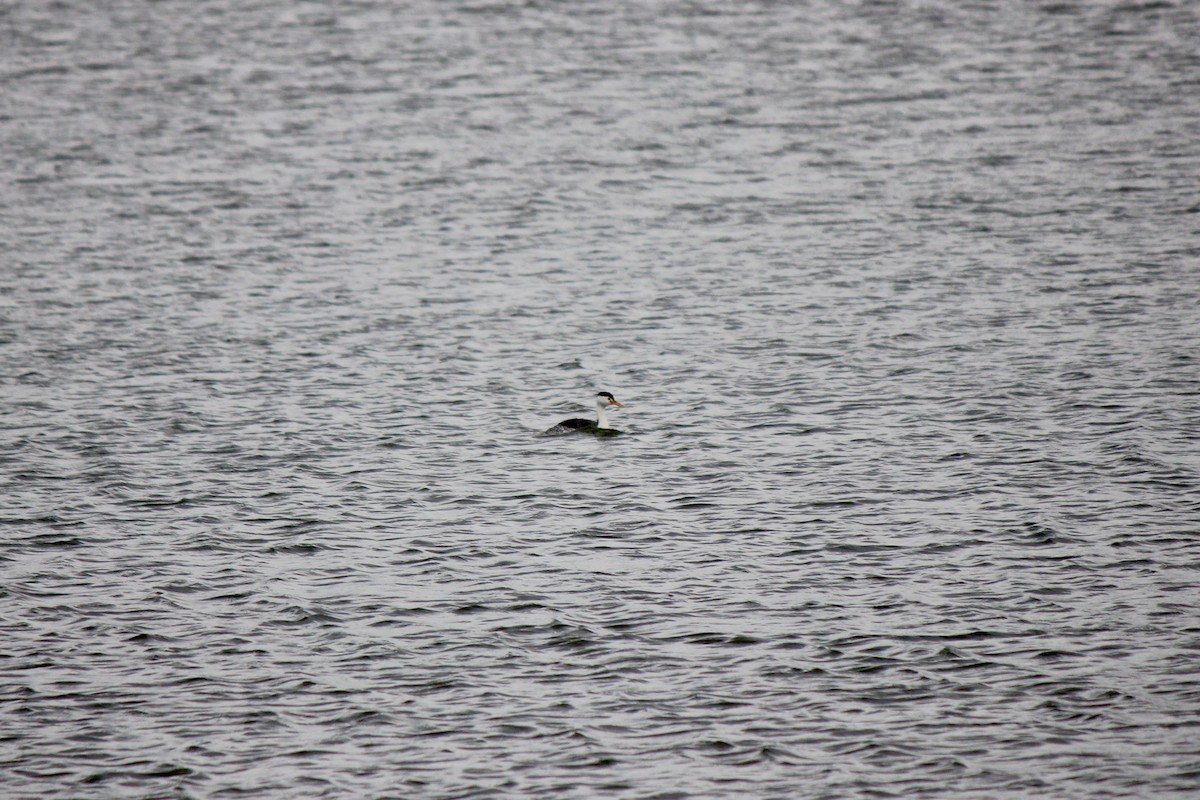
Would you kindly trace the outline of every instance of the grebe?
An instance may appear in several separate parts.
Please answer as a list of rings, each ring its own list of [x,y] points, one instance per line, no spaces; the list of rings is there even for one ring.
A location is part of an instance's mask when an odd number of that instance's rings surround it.
[[[621,434],[621,431],[609,427],[606,409],[609,405],[624,408],[623,404],[616,400],[612,394],[602,390],[596,396],[597,421],[580,418],[572,418],[563,421],[544,432],[547,434],[586,433],[598,436],[612,436]]]

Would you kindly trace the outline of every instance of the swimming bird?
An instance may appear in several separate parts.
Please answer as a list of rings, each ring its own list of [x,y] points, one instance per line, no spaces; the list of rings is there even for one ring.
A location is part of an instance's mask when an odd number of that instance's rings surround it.
[[[625,407],[611,393],[604,391],[599,391],[596,396],[597,421],[580,418],[566,419],[546,431],[545,434],[584,433],[600,436],[612,436],[621,434],[621,431],[609,427],[606,411],[608,406]]]

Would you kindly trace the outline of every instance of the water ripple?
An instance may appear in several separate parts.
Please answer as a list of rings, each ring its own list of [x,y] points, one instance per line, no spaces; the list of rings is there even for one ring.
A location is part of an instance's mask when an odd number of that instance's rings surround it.
[[[1195,229],[1197,14],[1188,4],[1056,4],[997,8],[957,4],[583,3],[208,3],[203,11],[170,0],[86,8],[16,5],[4,65],[5,281],[0,293],[2,616],[0,782],[5,796],[201,797],[1188,797],[1197,787],[1196,543],[1200,490]],[[620,396],[619,438],[538,437],[554,420],[584,412],[599,388]]]

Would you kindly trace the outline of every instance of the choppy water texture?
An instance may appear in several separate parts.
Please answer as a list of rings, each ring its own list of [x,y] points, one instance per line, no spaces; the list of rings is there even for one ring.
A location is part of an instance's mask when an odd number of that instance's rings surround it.
[[[1184,797],[1200,787],[1200,481],[1200,20],[1188,2],[535,2],[17,1],[0,8],[1,449],[0,794],[12,798],[1037,798]],[[625,438],[539,437],[555,420],[588,413],[599,388],[628,405],[612,416]]]

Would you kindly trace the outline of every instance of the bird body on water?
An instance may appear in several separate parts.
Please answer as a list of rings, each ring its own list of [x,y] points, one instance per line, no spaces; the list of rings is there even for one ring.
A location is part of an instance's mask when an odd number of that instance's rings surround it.
[[[624,407],[612,394],[606,391],[599,391],[596,396],[597,419],[572,418],[561,421],[544,433],[548,434],[583,433],[599,436],[612,436],[621,435],[621,431],[610,427],[606,411],[609,406]]]

